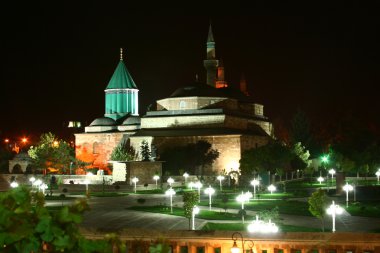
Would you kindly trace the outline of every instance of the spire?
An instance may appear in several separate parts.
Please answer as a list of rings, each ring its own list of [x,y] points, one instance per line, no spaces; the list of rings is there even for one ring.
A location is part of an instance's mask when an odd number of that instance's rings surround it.
[[[137,89],[137,87],[132,78],[124,63],[123,58],[123,50],[124,49],[120,48],[120,61],[117,67],[114,72],[114,73],[110,80],[106,89]]]
[[[214,42],[214,40],[212,30],[212,26],[210,21],[210,24],[209,29],[207,42]]]
[[[120,48],[120,59],[122,62],[123,58],[123,48]]]

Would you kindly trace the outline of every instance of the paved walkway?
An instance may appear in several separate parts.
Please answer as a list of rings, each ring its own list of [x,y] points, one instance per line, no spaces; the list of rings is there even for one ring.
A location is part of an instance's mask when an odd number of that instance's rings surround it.
[[[142,198],[146,199],[145,206],[162,205],[168,205],[168,199],[164,194],[144,195],[136,195],[132,194],[124,197],[108,197],[104,198],[98,197],[94,197],[90,199],[89,204],[92,210],[85,213],[84,217],[83,226],[87,228],[98,229],[107,231],[118,230],[129,227],[142,228],[149,228],[157,230],[188,230],[189,226],[188,219],[183,217],[153,213],[128,210],[125,208],[138,205],[137,199]],[[372,218],[352,216],[346,212],[336,217],[336,231],[366,232],[380,228],[380,218]],[[321,221],[315,217],[280,214],[280,218],[283,224],[314,228],[321,229]],[[182,206],[182,196],[173,196],[173,206]],[[195,225],[198,230],[204,226],[208,221],[196,218]],[[332,222],[330,216],[326,215],[324,220],[326,229],[331,229]],[[58,205],[67,204],[71,201],[47,201],[47,205]],[[239,223],[240,221],[213,220],[212,223]],[[247,210],[247,214],[254,216],[256,212]],[[212,208],[216,211],[224,212],[224,209],[218,208]],[[228,212],[238,212],[238,209],[228,209]],[[208,209],[208,207],[199,207],[202,209]]]

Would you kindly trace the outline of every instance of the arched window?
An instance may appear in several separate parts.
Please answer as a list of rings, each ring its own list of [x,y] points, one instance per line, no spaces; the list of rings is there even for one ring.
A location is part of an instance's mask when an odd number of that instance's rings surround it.
[[[95,142],[93,144],[93,154],[98,154],[99,152],[99,143]]]
[[[186,102],[184,101],[180,101],[179,105],[179,109],[185,109],[186,107]]]

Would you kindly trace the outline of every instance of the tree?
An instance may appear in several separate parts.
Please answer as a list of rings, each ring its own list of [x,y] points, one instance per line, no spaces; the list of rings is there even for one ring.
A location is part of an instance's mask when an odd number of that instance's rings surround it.
[[[310,130],[310,124],[309,120],[306,115],[302,110],[298,109],[294,116],[293,117],[291,122],[290,133],[290,140],[291,144],[296,144],[294,143],[300,142],[304,145],[309,149],[312,141],[312,136]]]
[[[324,233],[324,219],[328,203],[327,202],[327,197],[325,191],[321,189],[318,189],[318,190],[314,192],[308,200],[309,206],[309,210],[311,214],[321,220],[322,230]]]
[[[189,223],[189,229],[191,229],[191,221],[193,213],[193,209],[199,201],[199,195],[198,193],[194,191],[189,191],[191,192],[184,192],[183,197],[184,206],[183,204],[184,212],[184,214],[187,219],[188,217]]]
[[[37,253],[44,252],[113,252],[112,249],[116,246],[121,250],[124,246],[120,243],[116,245],[116,240],[99,240],[95,241],[86,239],[80,234],[78,225],[81,223],[83,213],[88,209],[88,205],[84,199],[78,201],[70,207],[66,206],[55,212],[50,212],[44,205],[44,198],[42,193],[31,193],[26,187],[19,187],[0,195],[0,228],[0,245],[2,245],[2,252],[33,252]]]
[[[160,156],[160,159],[166,162],[163,164],[165,172],[170,172],[173,174],[178,174],[179,168],[183,169],[189,173],[198,175],[203,176],[205,167],[211,165],[219,156],[219,151],[215,149],[211,149],[212,145],[206,141],[199,141],[196,143],[191,143],[184,146],[177,146],[166,149]]]
[[[39,143],[35,147],[31,146],[27,154],[32,158],[33,164],[35,168],[40,169],[61,172],[59,173],[63,173],[70,168],[70,163],[75,160],[74,148],[72,147],[66,142],[57,138],[54,134],[49,132],[41,135]]]
[[[142,161],[150,161],[151,155],[151,153],[148,142],[145,140],[143,140],[140,146],[140,151],[142,159]]]
[[[131,147],[130,148],[126,142],[122,142],[122,143],[115,147],[112,152],[110,158],[113,161],[129,161],[134,159],[135,155],[133,150]]]

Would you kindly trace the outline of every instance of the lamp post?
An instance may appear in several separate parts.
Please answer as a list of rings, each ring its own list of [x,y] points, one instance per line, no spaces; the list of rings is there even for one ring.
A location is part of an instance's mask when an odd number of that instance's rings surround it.
[[[256,198],[256,186],[258,186],[260,182],[258,181],[260,180],[254,179],[249,183],[254,187],[254,193],[253,196],[255,200]]]
[[[16,188],[20,185],[15,181],[14,181],[9,185],[13,188]]]
[[[331,175],[331,183],[333,186],[333,177],[336,172],[334,169],[330,169],[329,172]]]
[[[174,183],[174,179],[170,177],[167,179],[167,183],[168,183],[171,188],[173,183]]]
[[[140,180],[136,177],[134,177],[133,176],[132,181],[134,184],[134,193],[136,193],[136,183]]]
[[[267,189],[271,192],[272,195],[274,190],[275,191],[276,191],[276,187],[272,184],[270,185],[269,185]]]
[[[176,192],[171,188],[169,189],[165,192],[165,193],[166,196],[170,196],[170,203],[171,213],[173,213],[173,209],[172,196],[176,194]]]
[[[267,222],[262,221],[264,220],[259,220],[258,216],[256,214],[256,220],[252,221],[252,222],[247,228],[249,232],[254,233],[275,233],[279,230],[277,226],[270,220]]]
[[[337,206],[333,200],[332,203],[328,209],[327,210],[327,214],[332,215],[332,232],[333,232],[337,231],[335,229],[335,218],[338,213],[338,215],[340,214],[344,211],[342,209],[338,204]]]
[[[187,183],[187,179],[189,176],[189,175],[186,171],[183,175],[183,176],[185,179],[185,185]]]
[[[352,191],[353,190],[353,186],[349,184],[346,182],[346,185],[343,186],[343,190],[346,191],[346,207],[348,207],[348,200],[349,202],[348,195],[349,191]]]
[[[252,253],[253,253],[253,249],[254,243],[252,240],[244,240],[244,239],[241,233],[237,232],[234,232],[232,235],[233,245],[231,249],[231,253],[239,253],[241,252],[239,247],[238,246],[236,241],[240,238],[241,240],[242,248],[242,252],[245,253],[246,253],[245,248],[245,243],[248,242],[249,252]]]
[[[39,191],[40,190],[40,186],[42,183],[43,182],[39,179],[38,179],[34,181],[33,185],[36,186],[37,190]]]
[[[160,178],[158,175],[154,175],[153,179],[155,180],[156,189],[158,189],[158,185],[157,182]]]
[[[199,198],[199,203],[200,201],[200,190],[202,187],[203,186],[201,182],[197,181],[198,182],[194,183],[194,188],[195,186],[198,190]]]
[[[192,210],[192,230],[195,230],[195,215],[199,213],[200,209],[196,206],[194,206]]]
[[[224,176],[220,175],[217,177],[217,180],[219,180],[220,187],[220,191],[222,191],[222,180],[226,179],[225,178]]]
[[[215,191],[209,184],[209,187],[205,189],[204,193],[209,195],[209,209],[211,212],[212,198],[211,196],[215,193]]]
[[[321,184],[324,180],[325,179],[321,176],[317,178],[317,181],[319,182],[320,186]]]
[[[380,168],[375,174],[377,177],[377,184],[379,184],[380,172]]]
[[[44,183],[40,186],[40,187],[42,191],[43,195],[45,195],[45,191],[48,187],[48,185]]]
[[[243,191],[241,194],[236,197],[237,202],[240,202],[242,206],[241,208],[242,210],[242,221],[244,225],[244,205],[245,203],[248,199],[248,195],[243,193]]]

